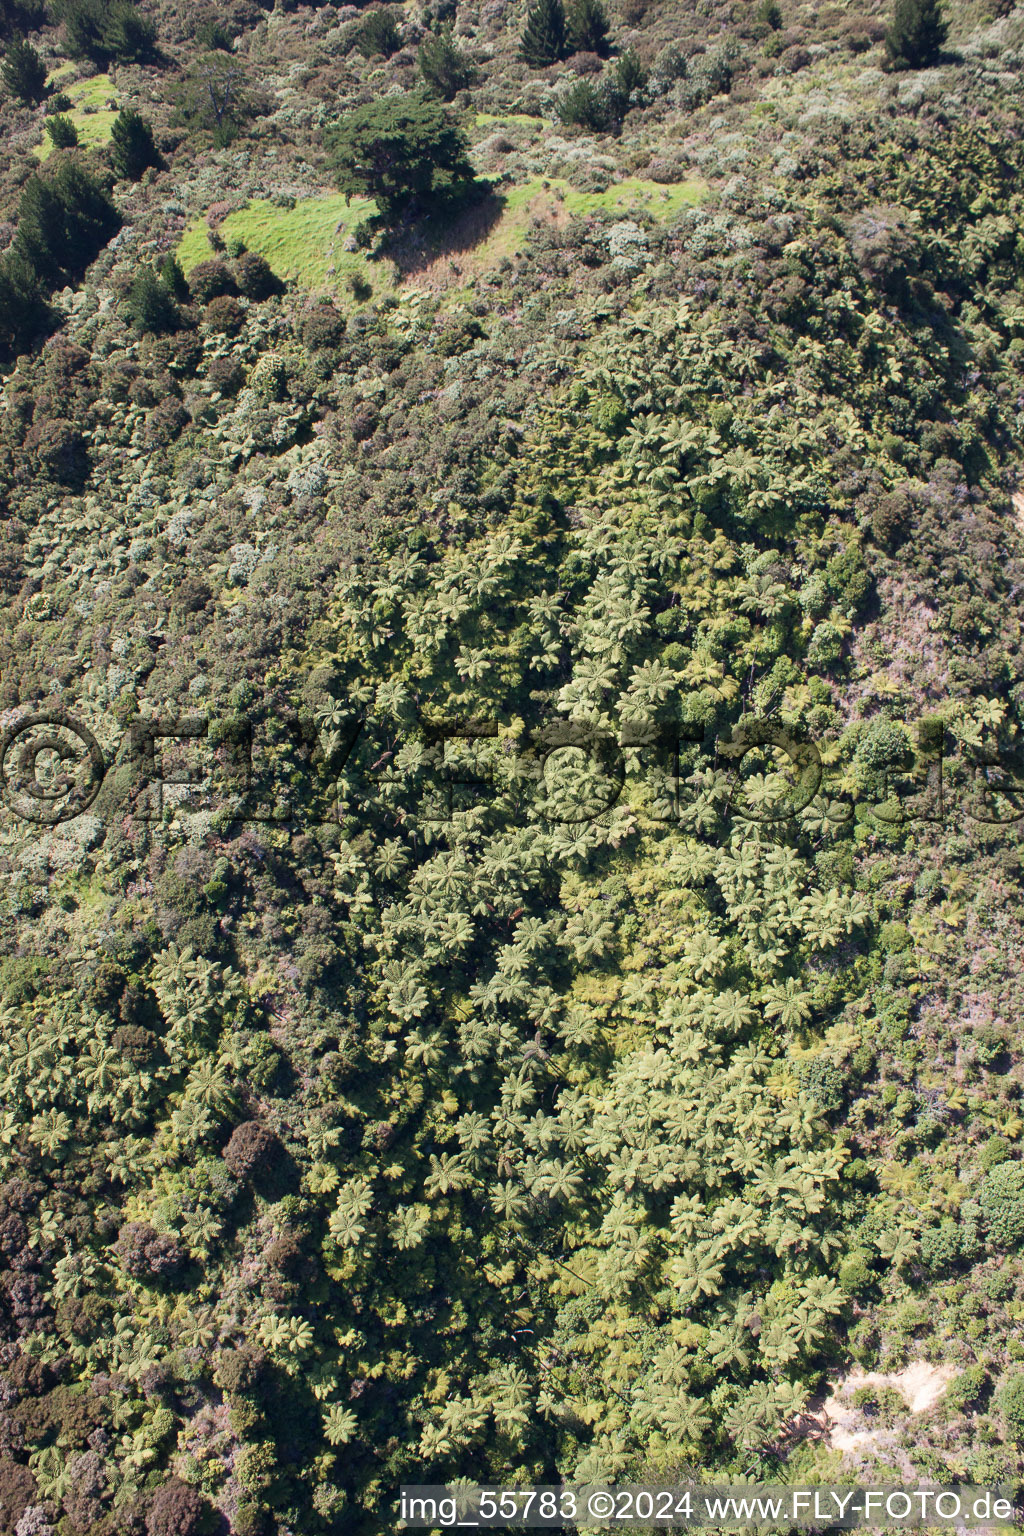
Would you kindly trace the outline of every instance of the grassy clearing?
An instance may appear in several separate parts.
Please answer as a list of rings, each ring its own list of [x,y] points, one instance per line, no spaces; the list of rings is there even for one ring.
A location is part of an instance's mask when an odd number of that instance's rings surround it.
[[[282,208],[267,200],[256,201],[228,215],[219,226],[223,240],[241,239],[248,249],[264,256],[277,276],[311,290],[337,291],[353,274],[367,279],[376,290],[393,286],[393,274],[388,263],[369,262],[363,253],[344,250],[344,245],[358,223],[376,212],[372,200],[354,197],[348,205],[342,193],[298,201],[293,208]],[[176,253],[186,275],[197,263],[217,255],[210,243],[206,220],[197,220],[185,231]]]
[[[492,127],[501,126],[526,127],[538,131],[545,127],[544,119],[526,114],[504,114],[478,113],[474,116],[477,127]]]
[[[61,90],[71,99],[72,107],[66,113],[78,130],[80,144],[84,147],[93,148],[108,142],[117,111],[107,108],[106,103],[117,95],[108,74],[99,74],[87,80],[76,81],[68,77],[74,73],[75,65],[66,65],[55,71],[48,78],[48,85]],[[53,146],[44,131],[41,141],[33,152],[38,161],[44,161],[51,155]]]
[[[602,211],[623,216],[643,212],[665,221],[702,199],[704,184],[695,181],[668,186],[631,177],[599,193],[580,192],[559,178],[538,178],[519,186],[503,189],[500,209],[471,209],[451,228],[436,236],[428,232],[398,253],[406,287],[441,292],[464,286],[467,279],[492,269],[519,250],[536,219],[562,225],[571,217]],[[375,211],[373,201],[354,197],[349,205],[341,193],[300,200],[290,209],[262,199],[228,215],[219,226],[223,240],[241,239],[248,249],[264,255],[277,276],[303,288],[342,296],[352,276],[362,277],[377,293],[395,288],[398,268],[388,260],[369,261],[363,253],[343,249],[356,225]],[[198,219],[185,231],[176,252],[186,275],[199,262],[216,256],[205,220]]]
[[[695,181],[666,185],[638,178],[628,178],[616,183],[601,193],[587,193],[572,188],[569,182],[558,178],[541,178],[512,189],[506,197],[506,214],[510,215],[525,206],[530,209],[555,202],[571,216],[583,216],[601,211],[625,214],[642,211],[660,220],[667,220],[677,215],[682,209],[699,203],[705,190],[703,182]]]
[[[444,248],[437,249],[436,260],[419,275],[426,286],[448,288],[455,280],[488,272],[522,248],[531,226],[537,221],[563,226],[572,217],[604,212],[625,216],[643,211],[660,220],[671,220],[685,207],[699,203],[704,190],[703,183],[689,182],[666,186],[634,177],[618,183],[601,193],[587,193],[574,189],[568,181],[558,178],[536,178],[521,185],[502,189],[503,202],[501,215],[479,239],[458,252],[456,262]]]

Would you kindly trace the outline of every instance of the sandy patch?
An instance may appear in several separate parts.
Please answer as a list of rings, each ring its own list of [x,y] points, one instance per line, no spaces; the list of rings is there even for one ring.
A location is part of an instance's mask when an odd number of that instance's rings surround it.
[[[870,1447],[886,1431],[854,1427],[861,1414],[847,1400],[859,1389],[870,1386],[889,1387],[898,1391],[906,1403],[911,1416],[930,1409],[942,1396],[957,1372],[954,1366],[936,1366],[922,1361],[913,1363],[901,1371],[891,1373],[867,1372],[857,1369],[836,1383],[823,1405],[828,1437],[833,1448],[843,1451],[854,1451]]]
[[[1024,533],[1024,491],[1016,491],[1012,497],[1012,505],[1016,522],[1020,530]]]

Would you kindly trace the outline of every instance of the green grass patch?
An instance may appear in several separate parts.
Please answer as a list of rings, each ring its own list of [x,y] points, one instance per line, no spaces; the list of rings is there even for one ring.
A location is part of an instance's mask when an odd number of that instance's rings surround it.
[[[644,211],[658,220],[669,221],[683,209],[699,202],[705,191],[704,183],[693,181],[668,186],[632,177],[617,183],[602,193],[589,193],[574,189],[568,181],[560,178],[536,178],[521,185],[503,189],[504,206],[501,218],[472,254],[472,265],[478,271],[488,270],[520,249],[534,219],[558,221],[560,215],[583,216],[601,211],[625,216]]]
[[[474,116],[477,127],[489,127],[509,125],[519,127],[525,126],[535,130],[542,128],[544,124],[544,119],[526,114],[511,113],[507,114],[478,113]]]
[[[48,84],[64,92],[71,99],[72,107],[65,113],[78,129],[80,145],[87,148],[95,148],[108,142],[117,111],[107,108],[106,103],[117,95],[108,74],[99,74],[87,80],[76,81],[68,77],[74,74],[75,65],[64,65],[48,77]],[[44,130],[42,139],[33,152],[38,161],[45,161],[52,152],[52,145]]]
[[[354,197],[348,205],[343,194],[336,193],[299,200],[291,209],[267,200],[255,201],[225,217],[219,228],[225,242],[239,238],[248,249],[264,256],[278,277],[304,288],[342,295],[353,274],[365,279],[377,293],[395,288],[397,268],[388,260],[370,261],[362,252],[343,249],[355,226],[375,212],[373,201]],[[564,215],[581,216],[601,211],[624,216],[643,211],[660,220],[670,220],[682,209],[700,202],[705,185],[695,181],[666,186],[632,177],[596,194],[578,191],[562,178],[536,178],[523,185],[500,189],[503,201],[500,217],[476,237],[472,227],[472,209],[453,233],[451,248],[445,234],[430,235],[423,266],[453,250],[469,275],[490,270],[521,247],[534,218],[558,222]],[[217,256],[204,219],[197,219],[185,231],[175,252],[186,275],[200,262]],[[402,285],[415,290],[418,275],[412,270]]]
[[[277,277],[311,289],[336,290],[353,274],[363,277],[377,290],[394,286],[390,264],[368,261],[363,253],[342,248],[357,224],[377,211],[372,200],[354,197],[348,205],[342,193],[299,200],[292,208],[280,207],[267,200],[255,201],[225,217],[219,228],[224,240],[241,239],[248,249],[264,256]],[[194,266],[217,255],[209,240],[206,222],[198,219],[185,231],[176,253],[186,275]]]
[[[599,193],[587,193],[570,188],[568,183],[561,181],[551,181],[550,186],[564,191],[563,205],[571,214],[579,216],[601,211],[625,214],[642,210],[658,220],[669,220],[685,208],[700,203],[706,189],[704,183],[696,180],[667,185],[637,178],[628,178]]]

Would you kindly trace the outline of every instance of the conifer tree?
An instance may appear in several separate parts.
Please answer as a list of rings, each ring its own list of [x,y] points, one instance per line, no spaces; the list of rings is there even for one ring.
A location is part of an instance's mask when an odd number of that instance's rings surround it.
[[[29,262],[15,250],[0,256],[0,352],[5,352],[19,344],[45,325],[49,312],[36,272]]]
[[[62,114],[57,114],[47,118],[45,125],[45,130],[54,148],[59,149],[75,147],[79,141],[78,129],[70,118]]]
[[[536,68],[542,68],[554,63],[566,56],[567,45],[565,12],[562,0],[538,0],[529,10],[520,46],[520,56],[529,65]]]
[[[16,38],[6,51],[0,71],[5,87],[14,97],[31,105],[37,104],[45,95],[46,67],[34,47],[23,38]]]
[[[156,165],[158,160],[151,127],[137,111],[123,107],[111,126],[111,139],[113,163],[118,175],[127,180],[137,181],[148,167]]]
[[[893,66],[900,69],[916,69],[928,67],[938,61],[947,32],[947,26],[942,16],[939,0],[896,0],[893,22],[886,35],[886,46]]]
[[[567,16],[567,34],[572,50],[592,52],[606,58],[609,50],[608,36],[609,28],[608,18],[601,0],[572,0]]]

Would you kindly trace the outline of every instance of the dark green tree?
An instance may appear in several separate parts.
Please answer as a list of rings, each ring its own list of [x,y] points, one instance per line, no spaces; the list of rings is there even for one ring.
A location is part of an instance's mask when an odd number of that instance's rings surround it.
[[[39,54],[25,38],[17,38],[9,45],[0,68],[0,75],[7,90],[16,98],[32,105],[41,101],[45,93],[47,71]]]
[[[133,280],[125,305],[126,318],[141,332],[159,332],[175,329],[179,320],[178,306],[169,287],[153,267],[147,266],[141,269]]]
[[[388,7],[381,6],[370,9],[359,32],[357,46],[365,58],[372,58],[377,56],[390,57],[401,48],[401,38],[393,11]]]
[[[9,352],[28,340],[45,326],[49,311],[37,274],[28,261],[16,251],[11,251],[0,257],[0,352]]]
[[[102,185],[72,157],[63,160],[52,175],[35,174],[26,182],[19,201],[14,251],[26,261],[42,282],[52,286],[82,272],[117,227],[119,222],[117,212]]]
[[[931,66],[938,61],[947,33],[947,25],[943,18],[938,0],[896,0],[893,22],[886,34],[886,45],[892,65],[898,69],[918,69]]]
[[[67,49],[73,57],[88,57],[103,63],[112,58],[124,61],[141,60],[152,52],[156,34],[153,24],[138,11],[132,0],[54,0],[54,16],[63,23]]]
[[[152,54],[156,38],[156,31],[153,23],[139,12],[130,0],[119,0],[108,12],[103,31],[104,48],[110,56],[121,61],[140,61]]]
[[[36,173],[25,183],[19,200],[14,248],[42,281],[55,284],[60,274],[66,249],[65,208],[52,178]]]
[[[605,58],[609,51],[608,35],[609,31],[608,17],[601,0],[572,0],[566,17],[568,42],[571,50],[592,52]]]
[[[469,197],[479,188],[468,154],[466,137],[438,103],[421,93],[408,93],[371,102],[352,110],[326,132],[325,141],[333,163],[337,187],[348,196],[362,195],[375,199],[382,222],[390,227]]]
[[[159,276],[165,287],[176,300],[183,301],[189,297],[189,287],[180,263],[174,253],[169,253],[164,258],[159,267]]]
[[[43,23],[45,19],[45,9],[40,0],[0,0],[0,36],[5,37],[14,36]]]
[[[47,118],[45,124],[45,130],[54,148],[59,149],[70,148],[76,146],[80,140],[77,128],[72,120],[63,114],[57,114]]]
[[[536,68],[546,67],[565,57],[567,52],[567,31],[563,0],[538,0],[529,10],[520,45],[520,56],[529,65]]]
[[[459,91],[472,83],[476,72],[470,60],[454,41],[450,24],[446,25],[440,32],[430,33],[424,38],[418,53],[418,63],[421,75],[428,89],[445,101],[451,101]]]
[[[159,159],[154,142],[152,129],[139,112],[129,108],[122,108],[111,127],[111,150],[114,167],[118,175],[127,180],[137,181],[146,169],[159,163]]]

